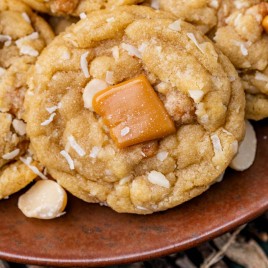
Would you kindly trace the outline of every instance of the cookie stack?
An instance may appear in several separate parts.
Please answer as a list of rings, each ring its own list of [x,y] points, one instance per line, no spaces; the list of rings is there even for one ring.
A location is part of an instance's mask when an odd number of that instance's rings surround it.
[[[62,215],[66,202],[64,189],[86,202],[105,204],[118,212],[142,214],[148,214],[174,207],[202,193],[221,178],[228,165],[243,171],[253,163],[256,147],[256,138],[252,126],[245,119],[260,120],[268,116],[267,96],[268,56],[266,26],[268,4],[262,1],[240,0],[202,1],[164,0],[154,1],[52,0],[46,1],[24,0],[24,4],[16,0],[3,0],[0,5],[0,167],[0,200],[21,189],[34,180],[39,181],[19,199],[19,207],[26,216],[47,219]],[[250,157],[244,159],[243,150],[250,152]]]

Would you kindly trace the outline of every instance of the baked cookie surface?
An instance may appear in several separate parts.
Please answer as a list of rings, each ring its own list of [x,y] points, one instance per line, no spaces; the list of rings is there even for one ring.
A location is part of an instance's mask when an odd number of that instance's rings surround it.
[[[22,0],[34,9],[41,12],[48,13],[54,15],[67,15],[78,16],[85,11],[86,13],[106,8],[112,8],[123,5],[132,5],[137,4],[143,2],[143,0],[120,0],[122,1],[114,0],[58,0],[50,0],[46,1],[34,0]]]
[[[39,57],[29,83],[29,93],[26,98],[26,112],[27,130],[34,151],[41,163],[47,167],[49,173],[66,189],[76,196],[88,202],[104,203],[119,212],[147,214],[173,207],[192,198],[206,190],[226,168],[237,151],[238,142],[242,139],[244,132],[244,94],[240,80],[234,68],[227,58],[205,37],[191,25],[182,21],[178,21],[170,14],[153,10],[146,7],[133,6],[131,7],[120,7],[112,11],[98,11],[83,19],[55,38]],[[113,116],[103,117],[93,111],[90,98],[96,88],[106,88],[141,76],[146,78],[154,89],[155,94],[174,123],[175,133],[159,139],[145,142],[119,149],[112,138],[106,121]],[[141,105],[136,113],[126,115],[126,120],[135,121],[145,108],[142,98],[120,105],[120,109]],[[132,124],[121,130],[121,137],[132,133]],[[105,106],[104,109],[115,106]]]
[[[45,21],[32,12],[31,9],[20,1],[12,0],[2,0],[0,3],[0,199],[22,188],[36,176],[29,168],[17,159],[25,154],[28,148],[29,142],[26,132],[26,125],[23,119],[24,108],[23,107],[24,97],[26,93],[26,83],[28,71],[35,62],[37,57],[46,45],[53,39],[54,35],[52,31]],[[23,179],[23,169],[26,173]],[[8,162],[15,162],[9,166]]]

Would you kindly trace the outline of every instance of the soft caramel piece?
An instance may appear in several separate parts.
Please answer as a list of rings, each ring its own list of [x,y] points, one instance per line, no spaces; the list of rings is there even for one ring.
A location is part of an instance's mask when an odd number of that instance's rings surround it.
[[[268,32],[268,15],[266,16],[265,16],[262,22],[262,25],[263,27],[267,34]]]
[[[143,142],[152,140],[164,137],[173,133],[176,131],[174,124],[169,115],[165,109],[163,104],[150,84],[144,75],[142,75],[114,86],[111,86],[97,93],[93,99],[93,107],[96,112],[103,117],[103,121],[110,129],[110,135],[118,147],[122,148]]]

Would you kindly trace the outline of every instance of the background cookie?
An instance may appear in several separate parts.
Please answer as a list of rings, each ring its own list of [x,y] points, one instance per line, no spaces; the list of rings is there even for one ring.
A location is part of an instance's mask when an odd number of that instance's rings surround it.
[[[60,34],[39,57],[29,84],[29,93],[26,99],[27,130],[37,157],[48,169],[49,173],[67,190],[86,201],[104,203],[119,212],[127,212],[145,214],[167,209],[190,199],[206,190],[226,168],[236,152],[238,144],[244,134],[244,95],[241,83],[234,68],[226,57],[206,38],[190,24],[177,20],[170,14],[155,11],[145,7],[134,6],[130,7],[120,7],[113,11],[98,11],[68,28],[67,32]],[[93,90],[102,85],[114,85],[141,75],[144,74],[156,91],[163,104],[176,126],[176,133],[160,140],[153,140],[122,149],[118,148],[112,139],[102,117],[92,112],[89,100],[85,94],[94,82]],[[122,130],[121,135],[126,135],[132,131],[129,125],[129,129]],[[137,103],[142,110],[141,100],[132,99],[131,103]]]
[[[264,118],[268,116],[268,89],[267,85],[268,79],[268,36],[263,24],[264,19],[268,14],[268,3],[264,1],[254,0],[245,0],[243,1],[223,1],[221,11],[219,15],[219,25],[214,38],[215,42],[220,48],[229,58],[238,70],[243,81],[244,86],[248,96],[247,98],[246,113],[247,118],[257,120]]]
[[[120,1],[116,0],[63,0],[50,0],[46,1],[34,0],[22,0],[34,9],[41,12],[48,13],[55,15],[66,15],[79,16],[83,12],[87,13],[93,11],[105,8],[114,7],[124,5],[130,5],[137,4],[143,2],[143,0],[124,0]]]
[[[24,107],[23,107],[24,97],[26,93],[26,83],[28,71],[35,62],[37,57],[46,45],[53,39],[54,35],[52,31],[46,22],[31,11],[31,9],[20,1],[12,0],[2,0],[0,4],[0,183],[3,187],[0,190],[0,196],[5,197],[7,192],[11,194],[13,189],[19,190],[19,185],[25,187],[25,182],[36,176],[24,163],[15,163],[9,166],[7,163],[17,160],[26,153],[29,143],[26,133],[26,126],[23,120]],[[25,180],[21,180],[23,176],[23,169],[25,172]],[[21,181],[14,185],[14,182],[18,179]]]

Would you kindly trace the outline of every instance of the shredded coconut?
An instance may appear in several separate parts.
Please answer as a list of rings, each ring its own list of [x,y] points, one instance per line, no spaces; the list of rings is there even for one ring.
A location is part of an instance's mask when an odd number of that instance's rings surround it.
[[[19,155],[20,151],[20,149],[16,149],[12,151],[3,155],[2,158],[6,160],[10,160],[15,158],[15,157]]]
[[[64,51],[61,56],[62,59],[65,60],[69,60],[70,58],[70,53],[68,51]]]
[[[54,113],[57,109],[61,108],[62,105],[60,101],[58,104],[58,105],[53,106],[51,107],[47,107],[46,109],[50,114]]]
[[[217,134],[213,134],[212,136],[211,134],[211,140],[212,142],[215,155],[219,153],[222,153],[222,147],[221,142]]]
[[[148,209],[144,207],[140,206],[136,206],[136,208],[140,210],[144,210],[148,211]]]
[[[142,53],[143,53],[148,45],[146,45],[148,44],[143,42],[138,48],[138,51]]]
[[[131,45],[130,44],[122,43],[122,48],[127,51],[130,56],[136,56],[137,58],[141,58],[141,54],[138,49]]]
[[[0,42],[12,41],[11,40],[13,39],[8,35],[4,35],[0,34]]]
[[[79,19],[86,19],[87,17],[86,13],[85,12],[81,12],[83,13],[80,13],[79,17],[81,18]]]
[[[23,121],[18,119],[14,119],[12,122],[12,125],[16,132],[17,133],[21,136],[25,135],[26,133],[26,125]]]
[[[159,0],[152,0],[151,3],[151,7],[158,10],[160,7]]]
[[[107,23],[111,23],[115,21],[115,18],[113,17],[109,18],[107,18],[106,21]]]
[[[31,21],[27,13],[25,12],[24,12],[21,14],[23,18],[26,22],[31,23]]]
[[[170,188],[170,184],[168,180],[166,178],[161,172],[158,172],[154,170],[152,171],[148,174],[148,180],[153,184],[155,184],[162,187],[166,188]]]
[[[114,82],[114,75],[113,77],[114,73],[113,71],[107,71],[106,74],[106,78],[105,79],[107,83],[108,84],[112,85]]]
[[[7,70],[1,67],[0,68],[0,77],[3,76],[6,71]]]
[[[64,150],[63,149],[60,153],[66,160],[71,170],[74,170],[74,162],[70,155]]]
[[[56,115],[56,113],[52,113],[48,119],[41,123],[41,126],[46,126],[50,124],[53,120]]]
[[[249,3],[248,3],[245,1],[238,0],[234,0],[234,4],[237,9],[241,9],[247,7],[249,7]]]
[[[119,51],[119,47],[117,46],[115,46],[111,49],[112,53],[112,54],[115,60],[118,60],[120,56]]]
[[[26,55],[32,56],[33,57],[37,57],[39,54],[39,52],[31,47],[32,46],[24,45],[20,47],[20,53]]]
[[[20,161],[24,163],[28,168],[32,170],[32,172],[39,176],[40,178],[44,179],[48,179],[43,173],[39,171],[39,169],[35,166],[29,164],[32,162],[32,158],[31,157],[27,157],[26,159],[22,157],[20,157]]]
[[[181,31],[181,21],[180,20],[176,20],[176,21],[172,23],[167,27],[170,29],[174,31]]]
[[[108,85],[105,81],[97,79],[92,79],[86,86],[84,90],[83,95],[84,107],[89,109],[89,110],[93,111],[92,102],[94,95],[98,92],[108,87]]]
[[[204,92],[202,90],[196,89],[198,90],[189,90],[189,94],[192,99],[193,99],[195,103],[199,103],[202,99],[204,95]]]
[[[127,135],[130,131],[130,128],[128,127],[126,127],[122,129],[121,132],[121,136],[123,137]]]
[[[192,33],[187,33],[188,38],[192,41],[201,52],[204,53],[203,49],[202,48],[198,42],[194,34]]]
[[[121,186],[126,184],[127,183],[132,179],[132,175],[128,175],[130,176],[127,176],[123,178],[119,181],[119,185]]]
[[[38,39],[39,35],[39,33],[38,32],[34,32],[29,35],[21,38],[16,41],[15,43],[20,50],[21,55],[22,54],[31,56],[36,57],[39,55],[39,52],[32,47],[24,44],[25,41],[34,40]]]
[[[209,4],[210,6],[211,7],[217,9],[219,6],[219,4],[218,0],[211,0]]]
[[[163,162],[168,156],[168,152],[166,151],[161,151],[163,152],[159,152],[156,156],[159,161]]]
[[[80,65],[85,77],[88,78],[90,77],[88,67],[87,57],[89,53],[90,52],[86,52],[82,54],[80,60]]]
[[[261,81],[268,82],[268,76],[262,73],[257,71],[255,74],[255,79]]]
[[[248,55],[248,51],[244,44],[240,44],[240,49],[243,56],[247,56]]]
[[[68,137],[68,140],[71,147],[75,150],[78,155],[82,157],[85,156],[86,153],[85,152],[80,145],[76,142],[75,138],[72,135]]]
[[[99,151],[100,153],[101,147],[95,146],[94,146],[91,151],[89,156],[92,158],[97,158]]]

